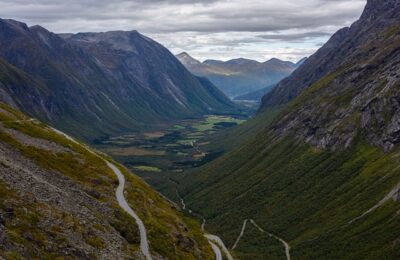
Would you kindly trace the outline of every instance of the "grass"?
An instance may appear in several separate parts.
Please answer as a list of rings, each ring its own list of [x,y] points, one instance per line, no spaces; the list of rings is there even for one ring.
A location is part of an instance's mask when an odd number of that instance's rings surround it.
[[[240,124],[244,122],[244,120],[242,120],[227,116],[207,116],[203,122],[201,122],[198,124],[193,125],[193,127],[196,131],[201,132],[209,131],[215,128],[216,124],[221,123],[229,123]]]
[[[230,116],[221,116],[215,115],[202,118],[196,118],[175,122],[169,126],[163,126],[163,128],[158,130],[144,132],[130,133],[124,135],[110,137],[97,144],[97,148],[108,154],[112,155],[116,159],[121,162],[133,171],[139,169],[138,174],[148,181],[153,182],[153,175],[148,175],[157,168],[163,172],[178,171],[188,168],[196,167],[206,159],[205,155],[209,153],[207,147],[200,147],[200,144],[205,144],[204,140],[208,139],[214,132],[218,133],[235,125],[244,121]],[[202,131],[195,130],[197,126],[205,125],[212,130]],[[142,167],[140,166],[153,167],[145,170],[136,167]]]
[[[150,139],[157,139],[162,137],[166,134],[162,132],[147,132],[145,133],[144,134],[145,138]]]
[[[157,168],[158,167],[148,166],[137,166],[133,168],[140,171],[149,172],[161,172],[161,169]]]
[[[396,185],[400,182],[400,169],[394,153],[387,154],[367,144],[359,137],[353,147],[343,151],[333,152],[317,150],[291,137],[273,139],[269,133],[262,133],[257,139],[192,173],[187,173],[184,179],[176,177],[175,181],[180,183],[180,192],[192,209],[203,214],[207,221],[207,229],[221,235],[227,244],[233,244],[245,218],[253,218],[264,229],[285,238],[292,245],[293,259],[374,259],[373,257],[388,255],[390,259],[396,259],[399,246],[395,242],[400,233],[392,228],[399,223],[400,219],[396,212],[400,211],[400,204],[392,202],[352,225],[348,225],[349,221],[365,212],[379,201]],[[251,237],[236,253],[246,259],[263,259],[266,251],[275,254],[279,253],[271,243],[261,247],[256,246],[259,241],[256,236],[253,241]],[[372,232],[377,232],[378,236],[372,236]],[[353,252],[349,258],[349,249]]]
[[[166,154],[165,151],[153,150],[139,148],[133,147],[125,147],[121,148],[114,148],[106,149],[103,151],[114,156],[162,156]]]
[[[138,230],[135,221],[118,206],[115,197],[115,190],[117,183],[117,179],[102,159],[88,151],[84,148],[49,130],[45,125],[35,122],[24,122],[18,123],[8,122],[2,124],[6,127],[12,128],[35,138],[49,140],[71,149],[73,153],[67,152],[55,153],[28,146],[24,146],[9,135],[0,131],[0,141],[12,147],[41,167],[63,175],[69,178],[86,190],[95,191],[95,199],[111,208],[112,215],[104,215],[100,212],[96,215],[99,222],[83,224],[67,212],[63,212],[52,208],[46,209],[52,212],[51,216],[58,219],[58,223],[72,226],[77,237],[83,237],[86,244],[97,250],[105,249],[106,243],[102,237],[96,234],[114,229],[125,238],[126,244],[123,249],[127,255],[139,248]],[[167,258],[172,259],[177,256],[181,259],[212,259],[212,251],[206,240],[201,235],[199,224],[186,218],[174,208],[140,179],[121,167],[126,177],[126,188],[127,200],[142,218],[148,228],[150,244],[153,252]],[[28,250],[30,256],[34,257],[40,255],[41,259],[54,259],[60,255],[49,252],[37,251],[37,245],[44,250],[47,242],[57,241],[62,245],[67,241],[60,226],[51,226],[52,233],[40,229],[37,223],[42,217],[40,210],[42,206],[37,203],[25,204],[24,199],[15,194],[0,182],[0,210],[6,206],[10,206],[10,200],[18,201],[14,208],[19,220],[11,226],[7,226],[9,235],[13,241]],[[177,239],[181,236],[194,241],[193,247],[188,249],[179,244]],[[23,239],[23,232],[28,230],[33,234],[35,244],[31,241]],[[15,118],[19,119],[21,115],[12,110]],[[4,254],[17,255],[17,252],[4,252]],[[109,223],[100,227],[99,223]],[[0,253],[4,250],[0,244]]]
[[[199,223],[191,219],[185,217],[180,213],[177,212],[146,184],[137,180],[137,177],[130,175],[124,167],[119,167],[127,179],[127,184],[126,188],[128,201],[132,208],[136,210],[146,225],[151,247],[155,251],[167,258],[174,259],[213,259],[213,254],[206,239],[201,234]],[[193,248],[185,248],[182,243],[178,243],[179,237],[187,239],[191,237],[195,239],[197,246],[200,250]]]
[[[249,222],[246,226],[245,232],[238,245],[234,252],[238,259],[248,259],[261,260],[265,259],[278,260],[285,259],[284,247],[281,242],[271,237],[267,234],[261,232],[256,228]]]

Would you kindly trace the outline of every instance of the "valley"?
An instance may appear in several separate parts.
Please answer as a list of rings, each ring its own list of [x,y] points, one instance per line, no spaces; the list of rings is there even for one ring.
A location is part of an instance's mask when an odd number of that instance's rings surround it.
[[[190,119],[172,122],[158,127],[155,131],[138,133],[128,133],[124,135],[111,137],[95,141],[95,148],[108,154],[150,183],[152,183],[157,180],[159,176],[182,172],[194,168],[199,167],[220,156],[222,152],[214,151],[208,146],[210,137],[226,130],[242,124],[248,119],[248,116],[228,115],[223,116],[219,115],[207,115],[202,118],[196,119]]]
[[[185,1],[117,1],[103,5],[100,1],[87,10],[77,2],[72,6],[86,11],[82,14],[58,10],[64,15],[73,14],[67,24],[56,14],[43,16],[55,33],[39,25],[30,25],[36,14],[27,19],[28,23],[0,17],[0,260],[53,259],[78,260],[213,260],[399,260],[400,254],[400,0],[324,1],[253,1],[248,6],[239,1],[209,1],[205,3]],[[146,35],[131,29],[133,25],[146,31]],[[94,16],[95,11],[103,11],[101,18]],[[21,0],[11,4],[17,6],[27,0]],[[59,32],[60,25],[70,32]]]

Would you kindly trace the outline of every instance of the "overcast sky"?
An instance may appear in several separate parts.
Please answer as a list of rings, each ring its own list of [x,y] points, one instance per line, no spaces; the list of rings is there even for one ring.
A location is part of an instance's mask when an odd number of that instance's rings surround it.
[[[46,0],[0,0],[0,17],[16,19],[25,22],[29,25],[39,24],[54,32],[77,32],[123,30],[136,30],[160,42],[176,54],[184,51],[201,60],[208,59],[221,59],[225,60],[240,57],[254,59],[261,61],[274,57],[282,59],[295,61],[316,51],[337,30],[352,23],[360,16],[367,0],[202,0]]]

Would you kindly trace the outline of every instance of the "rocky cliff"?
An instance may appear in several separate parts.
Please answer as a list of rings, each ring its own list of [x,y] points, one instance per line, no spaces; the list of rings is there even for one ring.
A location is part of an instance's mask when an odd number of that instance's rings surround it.
[[[366,8],[359,21],[355,22],[350,28],[345,28],[337,32],[316,54],[311,57],[291,76],[284,80],[269,94],[264,97],[261,111],[265,111],[272,107],[286,104],[297,97],[286,109],[287,113],[275,126],[275,132],[279,134],[287,132],[293,132],[302,139],[320,148],[347,148],[358,135],[365,136],[370,143],[381,147],[387,151],[391,149],[398,143],[400,138],[399,105],[400,95],[399,91],[400,33],[399,25],[400,1],[368,1]]]

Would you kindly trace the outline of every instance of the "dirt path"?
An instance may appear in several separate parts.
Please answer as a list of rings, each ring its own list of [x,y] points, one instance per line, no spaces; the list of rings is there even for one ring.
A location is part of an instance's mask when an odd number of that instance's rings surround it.
[[[396,202],[400,196],[400,183],[398,183],[384,198],[375,205],[361,215],[355,218],[348,222],[348,224],[351,224],[358,220],[362,219],[364,217],[374,211],[380,207],[384,204],[391,199],[395,200]]]
[[[289,260],[291,259],[290,254],[290,245],[286,241],[279,237],[271,233],[266,231],[256,224],[256,222],[252,219],[247,219],[245,220],[244,220],[242,228],[240,233],[235,243],[232,247],[232,251],[233,250],[236,248],[244,234],[246,227],[247,223],[250,221],[259,231],[268,235],[278,240],[284,245],[285,249],[285,253],[287,260]]]
[[[285,252],[287,260],[289,260],[291,259],[290,254],[290,247],[289,243],[288,243],[283,239],[273,234],[266,231],[256,224],[254,220],[250,219],[250,221],[260,232],[268,234],[269,236],[274,238],[278,240],[283,244],[285,248]]]
[[[234,250],[237,246],[241,239],[244,234],[244,230],[245,231],[248,220],[247,218],[243,223],[243,225],[240,233],[238,237],[235,242],[236,243],[232,246],[231,250]]]

